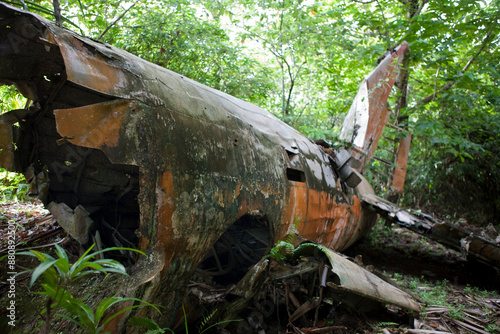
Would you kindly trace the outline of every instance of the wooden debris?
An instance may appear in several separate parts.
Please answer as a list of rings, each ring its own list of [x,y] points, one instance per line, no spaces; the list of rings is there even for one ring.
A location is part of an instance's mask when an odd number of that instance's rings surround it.
[[[487,334],[493,332],[484,330],[490,325],[495,325],[499,319],[500,311],[500,305],[496,304],[497,300],[491,299],[483,299],[466,292],[460,291],[455,291],[454,296],[449,298],[447,303],[451,305],[462,306],[466,306],[466,309],[460,309],[460,317],[458,320],[456,314],[452,315],[454,306],[431,306],[426,308],[426,312],[423,316],[423,322],[418,323],[420,329],[408,330],[408,333],[442,333],[446,330],[448,333]],[[500,333],[497,329],[492,333]]]
[[[453,334],[452,332],[447,332],[432,330],[411,329],[410,329],[409,329],[405,332],[409,333],[416,334]]]
[[[305,333],[317,334],[322,333],[326,333],[337,330],[346,330],[348,329],[344,326],[328,326],[330,327],[314,328],[301,328],[300,330]]]
[[[315,308],[319,305],[319,301],[316,299],[310,299],[300,306],[290,317],[289,321],[292,322],[296,320],[311,310]]]
[[[62,228],[58,224],[49,212],[43,208],[42,204],[37,202],[20,202],[0,205],[0,256],[7,253],[8,242],[6,237],[10,224],[15,224],[15,246],[16,250],[25,249],[41,241],[54,236],[62,232]]]

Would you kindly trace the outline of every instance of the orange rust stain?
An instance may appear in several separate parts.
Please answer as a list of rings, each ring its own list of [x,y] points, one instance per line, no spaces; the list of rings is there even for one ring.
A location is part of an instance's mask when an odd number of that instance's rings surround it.
[[[334,233],[329,233],[324,242],[327,246],[335,250],[341,250],[345,249],[347,245],[351,244],[355,239],[359,237],[360,225],[364,223],[360,221],[361,211],[361,204],[357,196],[351,196],[352,205],[345,204],[341,204],[336,208],[334,228]]]
[[[277,236],[278,240],[285,239],[295,221],[296,217],[302,218],[296,227],[297,233],[306,239],[322,244],[335,250],[341,250],[356,237],[360,224],[361,204],[359,200],[356,196],[352,196],[352,205],[344,203],[337,203],[332,195],[327,192],[310,189],[308,192],[306,187],[297,183],[290,188],[290,202],[286,208],[282,227]]]
[[[313,190],[309,190],[309,204],[307,218],[301,233],[305,238],[325,245],[334,249],[339,245],[343,244],[344,239],[349,239],[352,235],[351,231],[347,227],[351,213],[349,205],[341,203],[336,203],[333,197],[326,193]],[[319,200],[323,197],[323,201]]]
[[[80,40],[73,38],[71,44],[67,43],[58,43],[64,59],[68,80],[83,86],[105,93],[112,94],[117,92],[125,86],[123,70],[118,68],[113,67],[108,63],[106,58],[97,51],[87,48]]]
[[[401,138],[399,141],[397,164],[393,176],[392,186],[395,192],[401,195],[403,191],[406,174],[408,159],[409,152],[411,140],[411,135],[407,134],[406,138]]]
[[[267,196],[275,195],[279,195],[279,193],[275,188],[268,185],[259,185],[258,187],[260,192],[264,195]]]
[[[146,251],[150,244],[150,239],[147,238],[143,236],[142,235],[139,239],[139,245],[138,249],[144,252]]]
[[[46,29],[45,34],[43,37],[48,40],[48,41],[57,45],[58,45],[57,41],[52,33],[51,33],[47,30]]]
[[[241,190],[241,185],[239,182],[236,186],[235,191],[235,197],[236,199],[239,195]]]
[[[56,119],[57,130],[61,136],[69,138],[68,140],[75,145],[99,149],[104,146],[113,147],[118,146],[119,134],[125,117],[129,110],[133,109],[134,103],[130,101],[123,100],[119,100],[70,109],[64,109],[54,110],[54,114]]]
[[[225,202],[226,203],[224,204],[233,202],[235,197],[234,198],[234,193],[232,189],[228,188],[227,188],[223,190],[224,192],[223,198],[224,198]]]
[[[214,201],[218,206],[223,207],[225,207],[225,200],[228,200],[228,198],[224,196],[224,191],[220,191],[216,194],[215,195]]]
[[[174,187],[173,184],[173,176],[171,172],[170,171],[166,171],[161,175],[159,183],[160,188],[164,190],[167,193],[173,194]]]
[[[166,171],[161,176],[159,182],[157,191],[158,211],[157,234],[157,239],[156,246],[161,251],[165,251],[165,244],[167,244],[172,237],[172,218],[175,208],[174,198],[175,194],[173,182],[173,177],[171,171]]]
[[[250,211],[257,210],[261,209],[263,206],[263,204],[261,200],[255,200],[250,201],[247,199],[240,199],[239,202],[240,204],[238,210],[238,217],[240,217],[250,212]]]
[[[229,208],[230,207],[231,207],[235,201],[239,201],[238,197],[240,196],[241,183],[238,183],[235,187],[234,189],[229,188],[225,190],[225,201]],[[240,209],[239,211],[241,211],[241,206]]]
[[[236,201],[238,201],[238,198],[240,194],[241,187],[241,183],[239,183],[233,188],[226,188],[224,192],[224,204],[228,206],[229,207]]]
[[[308,192],[307,188],[304,183],[290,181],[290,192],[288,205],[286,206],[283,219],[281,228],[277,232],[276,236],[277,240],[283,240],[289,232],[290,228],[296,221],[296,219],[300,219],[299,222],[303,222],[306,218],[307,212],[307,196]],[[299,230],[299,225],[295,227]]]
[[[369,146],[364,148],[364,156],[361,158],[363,159],[360,170],[365,161],[369,161],[373,156],[375,150],[382,135],[384,129],[389,119],[390,114],[389,110],[386,105],[381,111],[379,115],[377,115],[371,110],[370,120],[371,120],[368,124],[366,136],[365,143],[369,143]]]
[[[355,196],[352,196],[353,203],[350,207],[352,214],[358,217],[361,215],[361,203],[358,197],[354,195]]]

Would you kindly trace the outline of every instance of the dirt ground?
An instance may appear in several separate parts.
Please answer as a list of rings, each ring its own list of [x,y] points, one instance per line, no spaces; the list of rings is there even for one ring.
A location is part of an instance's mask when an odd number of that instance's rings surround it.
[[[319,308],[318,316],[313,310],[293,322],[289,322],[283,304],[281,313],[277,312],[268,318],[259,320],[266,325],[253,328],[249,313],[241,313],[241,319],[250,326],[243,327],[234,323],[224,329],[213,330],[212,332],[235,333],[384,333],[500,333],[500,277],[498,269],[489,267],[398,227],[388,227],[380,222],[369,235],[344,253],[369,270],[379,274],[413,295],[421,302],[423,312],[415,316],[392,307],[384,307],[372,313],[361,313],[343,306],[341,302],[327,301]],[[73,260],[77,259],[79,249],[39,203],[12,203],[0,205],[0,256],[8,254],[8,231],[15,229],[16,251],[34,249],[48,252],[56,243],[65,248]],[[13,292],[9,272],[19,273],[39,264],[34,258],[18,256],[15,269],[8,268],[6,258],[1,262],[2,268],[0,279],[0,327],[11,333],[33,333],[39,331],[44,322],[38,313],[44,308],[44,297],[33,294],[39,286],[29,287],[29,272],[16,276]],[[100,289],[102,293],[111,286],[110,279],[100,276],[87,279],[73,293],[90,305],[95,305],[94,291]],[[53,326],[53,333],[65,333],[72,328],[67,321],[60,319]],[[9,305],[13,299],[16,303],[16,327],[9,326]]]

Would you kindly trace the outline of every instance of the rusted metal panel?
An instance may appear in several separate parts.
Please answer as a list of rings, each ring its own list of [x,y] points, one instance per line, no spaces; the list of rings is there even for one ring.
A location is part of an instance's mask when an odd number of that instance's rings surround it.
[[[340,139],[344,140],[352,144],[351,152],[354,158],[362,162],[357,170],[362,170],[372,156],[389,117],[389,110],[386,104],[393,85],[404,69],[402,69],[402,64],[404,56],[409,50],[409,44],[404,42],[384,58],[374,71],[367,75],[362,83],[353,103],[347,115],[341,130]]]
[[[368,133],[372,133],[372,137],[367,140],[372,141],[364,154],[364,157],[360,157],[361,163],[363,165],[370,161],[373,157],[379,141],[391,114],[391,111],[385,106],[382,110],[379,118],[373,117],[373,121],[370,122],[369,129]]]
[[[85,209],[85,225],[92,219],[106,246],[114,246],[115,234],[119,231],[120,242],[137,247],[154,257],[138,260],[133,276],[120,287],[129,295],[146,296],[150,302],[162,304],[168,310],[162,324],[171,325],[186,293],[186,286],[198,268],[210,262],[210,254],[216,246],[223,251],[229,251],[224,242],[264,230],[264,236],[259,239],[265,249],[249,260],[253,266],[276,243],[296,235],[304,240],[320,243],[336,251],[343,250],[364,235],[376,221],[377,215],[362,208],[360,201],[362,195],[374,191],[357,171],[338,177],[338,168],[346,166],[348,159],[342,159],[344,166],[336,166],[333,156],[263,109],[208,87],[110,46],[78,36],[36,15],[0,3],[0,42],[2,47],[0,81],[6,84],[15,84],[25,96],[33,100],[29,113],[20,121],[22,125],[14,156],[22,170],[30,169],[33,175],[47,175],[43,201],[52,208]],[[245,242],[233,241],[234,248],[241,247]],[[345,182],[353,174],[357,182]],[[389,93],[384,91],[381,99]]]
[[[136,158],[132,153],[137,150],[129,144],[131,139],[127,136],[127,131],[134,131],[131,127],[135,126],[134,113],[139,112],[139,107],[135,101],[131,100],[114,100],[112,101],[89,105],[76,108],[54,110],[54,114],[58,133],[67,141],[75,145],[102,150],[113,163],[123,163],[137,165]]]
[[[414,300],[411,296],[354,263],[341,255],[334,252],[326,248],[320,248],[321,252],[328,257],[331,273],[335,274],[336,280],[327,283],[328,288],[338,291],[346,291],[376,300],[380,302],[394,305],[417,312],[420,312],[420,304]],[[314,251],[316,247],[313,245],[304,247],[301,252],[309,252]]]
[[[398,194],[403,194],[404,184],[405,180],[409,154],[412,135],[407,132],[405,138],[400,138],[398,147],[397,156],[397,164],[392,177],[392,182],[391,186],[393,191]]]

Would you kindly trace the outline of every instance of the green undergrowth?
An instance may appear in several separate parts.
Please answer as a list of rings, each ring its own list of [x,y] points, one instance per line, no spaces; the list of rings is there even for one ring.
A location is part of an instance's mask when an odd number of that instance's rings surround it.
[[[462,321],[466,316],[465,311],[472,309],[477,309],[486,315],[490,312],[487,306],[487,301],[500,299],[500,295],[499,291],[483,289],[473,286],[467,285],[464,287],[458,286],[445,279],[443,280],[430,280],[423,277],[418,278],[414,276],[395,273],[392,276],[398,285],[408,290],[421,299],[422,311],[425,320],[425,313],[432,308],[441,307],[447,309],[446,314],[451,318]]]
[[[108,275],[112,273],[127,276],[126,268],[116,260],[101,258],[101,254],[105,252],[125,250],[138,252],[145,256],[143,252],[134,249],[119,247],[114,247],[92,252],[94,245],[75,261],[73,256],[60,246],[56,244],[54,249],[47,252],[32,249],[14,253],[0,257],[0,261],[5,260],[9,265],[10,270],[24,269],[24,271],[10,274],[9,305],[13,305],[15,311],[10,313],[10,321],[8,325],[14,328],[21,319],[16,319],[16,314],[21,315],[21,307],[15,308],[18,300],[15,295],[19,282],[27,278],[26,273],[31,278],[29,284],[23,283],[34,299],[38,296],[43,296],[44,303],[31,310],[32,316],[30,320],[37,319],[34,330],[47,334],[58,330],[62,321],[66,328],[70,324],[76,325],[78,330],[94,334],[102,333],[106,324],[119,315],[130,310],[146,306],[151,307],[160,312],[156,306],[140,299],[116,295],[110,296],[101,295],[97,297],[93,294],[91,300],[86,300],[87,294],[75,293],[75,289],[86,285],[87,281],[95,281],[100,274]],[[17,261],[25,256],[29,256],[37,259],[38,265],[34,268],[20,266]],[[133,305],[126,305],[117,310],[111,306],[125,302]]]
[[[0,203],[23,201],[30,199],[28,195],[29,189],[29,184],[27,184],[25,178],[22,174],[18,173],[10,172],[0,167]]]

